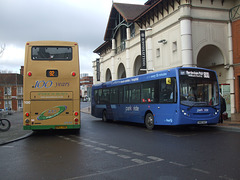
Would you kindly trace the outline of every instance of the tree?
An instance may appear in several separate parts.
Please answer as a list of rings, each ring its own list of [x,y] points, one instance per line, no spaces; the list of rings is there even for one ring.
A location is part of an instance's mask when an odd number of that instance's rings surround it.
[[[4,43],[2,46],[1,44],[0,51],[0,58],[2,56],[6,46],[5,45]]]

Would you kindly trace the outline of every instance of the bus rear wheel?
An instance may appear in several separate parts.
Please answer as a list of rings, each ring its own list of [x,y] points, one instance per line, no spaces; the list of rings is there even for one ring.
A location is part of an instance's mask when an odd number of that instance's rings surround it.
[[[145,125],[147,129],[152,130],[154,127],[154,117],[152,113],[147,113],[145,117]]]

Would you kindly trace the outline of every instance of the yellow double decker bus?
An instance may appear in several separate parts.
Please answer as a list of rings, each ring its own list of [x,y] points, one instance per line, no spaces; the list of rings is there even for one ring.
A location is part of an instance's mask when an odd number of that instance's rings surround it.
[[[26,130],[59,129],[80,129],[81,125],[80,116],[80,78],[78,45],[76,42],[56,41],[33,41],[26,43],[25,51],[24,74],[24,94],[23,98],[24,102],[23,111],[23,129]]]

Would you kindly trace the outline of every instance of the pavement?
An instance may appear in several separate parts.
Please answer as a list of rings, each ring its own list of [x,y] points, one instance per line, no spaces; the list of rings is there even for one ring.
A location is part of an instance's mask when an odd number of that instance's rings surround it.
[[[23,112],[16,112],[11,115],[6,115],[6,117],[5,118],[9,120],[11,123],[11,127],[8,131],[4,132],[0,131],[0,146],[4,145],[29,137],[34,132],[30,130],[23,130]],[[224,120],[224,122],[220,124],[215,125],[216,127],[226,131],[231,131],[240,132],[240,113],[238,114],[232,114],[230,118],[228,120]],[[91,112],[90,106],[85,108],[81,109],[81,112],[90,114]]]

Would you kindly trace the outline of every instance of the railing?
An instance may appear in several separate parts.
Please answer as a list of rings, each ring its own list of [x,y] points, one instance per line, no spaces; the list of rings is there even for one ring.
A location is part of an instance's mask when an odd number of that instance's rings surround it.
[[[231,9],[230,9],[229,13],[229,17],[231,21],[233,21],[240,18],[240,4],[236,6]]]

